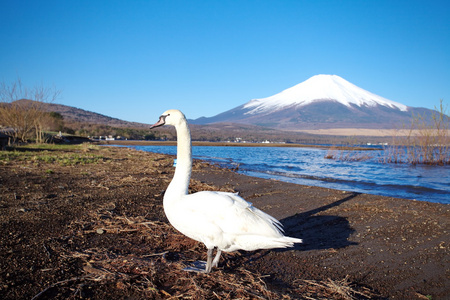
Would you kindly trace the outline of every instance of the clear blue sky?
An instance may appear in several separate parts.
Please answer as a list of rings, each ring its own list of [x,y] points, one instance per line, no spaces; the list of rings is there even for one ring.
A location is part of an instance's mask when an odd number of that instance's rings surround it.
[[[450,1],[384,1],[380,0],[366,1],[281,1],[228,1],[224,0],[194,1],[111,1],[68,1],[63,0],[45,1],[0,0],[0,81],[8,83],[20,77],[27,87],[39,84],[54,86],[63,93],[56,102],[131,121],[154,123],[162,112],[170,108],[179,108],[190,118],[212,116],[235,107],[255,98],[268,97],[318,74],[336,74],[364,89],[389,99],[409,106],[433,108],[441,99],[450,104]]]

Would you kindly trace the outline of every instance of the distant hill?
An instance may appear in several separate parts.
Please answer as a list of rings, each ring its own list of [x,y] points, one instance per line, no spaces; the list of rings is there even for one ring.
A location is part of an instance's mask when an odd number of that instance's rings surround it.
[[[404,125],[410,125],[413,115],[420,114],[429,119],[434,111],[424,108],[414,108],[387,99],[360,88],[355,85],[336,75],[317,75],[299,84],[267,98],[255,99],[230,110],[209,118],[204,117],[190,121],[195,124],[209,124],[227,122],[256,125],[283,130],[292,130],[346,128],[386,129],[397,129]]]
[[[72,122],[87,123],[101,125],[107,125],[107,126],[123,128],[125,127],[132,128],[147,128],[151,125],[140,123],[134,122],[130,122],[111,117],[97,113],[74,107],[60,104],[48,103],[42,103],[44,110],[50,112],[55,112],[61,114],[66,122]],[[19,101],[31,101],[33,100],[16,100]]]

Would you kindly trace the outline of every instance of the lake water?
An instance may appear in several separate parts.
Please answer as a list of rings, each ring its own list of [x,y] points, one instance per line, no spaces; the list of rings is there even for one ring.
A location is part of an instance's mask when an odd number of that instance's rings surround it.
[[[383,154],[383,150],[375,151],[366,151],[368,155],[374,157],[366,161],[343,161],[325,158],[329,150],[314,148],[268,147],[239,147],[205,146],[194,146],[192,151],[194,158],[200,159],[226,167],[234,168],[239,166],[238,173],[262,178],[279,180],[298,184],[316,186],[334,189],[425,201],[450,204],[450,166],[436,166],[378,163],[379,159]],[[167,154],[176,154],[176,146],[129,146],[138,150]]]

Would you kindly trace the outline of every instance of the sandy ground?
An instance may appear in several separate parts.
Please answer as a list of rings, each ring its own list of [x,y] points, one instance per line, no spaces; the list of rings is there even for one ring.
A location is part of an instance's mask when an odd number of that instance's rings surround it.
[[[400,129],[379,129],[357,128],[329,128],[329,129],[295,130],[297,131],[312,134],[322,135],[341,136],[361,136],[384,137],[392,137],[416,135],[420,136],[420,135],[424,133],[420,130]],[[448,134],[446,135],[450,134],[450,130]]]
[[[354,128],[331,128],[327,129],[303,130],[298,131],[311,134],[323,135],[342,136],[363,136],[386,137],[397,136],[408,133],[406,130],[386,129],[376,129]]]
[[[450,299],[449,268],[449,206],[445,205],[339,191],[248,177],[201,162],[195,162],[190,191],[211,190],[236,191],[253,204],[281,220],[288,235],[304,239],[304,243],[292,249],[233,253],[224,255],[218,268],[209,275],[185,272],[181,270],[193,261],[206,258],[204,246],[181,235],[168,224],[162,209],[162,196],[173,174],[173,157],[113,147],[90,148],[85,147],[78,150],[58,151],[30,151],[19,158],[10,156],[0,160],[0,293],[0,299],[167,299],[171,298],[216,299]]]

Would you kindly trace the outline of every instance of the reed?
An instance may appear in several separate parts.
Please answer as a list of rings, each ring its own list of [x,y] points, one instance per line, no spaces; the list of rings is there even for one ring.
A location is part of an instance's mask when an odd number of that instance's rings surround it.
[[[345,146],[332,146],[328,149],[327,153],[324,158],[327,159],[332,159],[342,161],[366,161],[374,158],[375,154],[372,150],[377,150],[372,148],[362,147],[355,137],[350,137],[346,139]]]
[[[379,160],[384,163],[405,163],[415,165],[419,164],[434,165],[446,165],[450,164],[450,117],[446,114],[447,108],[442,99],[438,108],[435,107],[435,111],[431,116],[431,120],[420,114],[413,116],[410,126],[407,130],[399,130],[397,135],[393,136],[391,144],[385,148],[385,155]]]
[[[342,161],[366,161],[374,158],[374,156],[373,152],[369,153],[366,149],[366,151],[362,151],[356,146],[354,147],[356,148],[343,150],[336,147],[332,147],[328,150],[326,156],[325,154],[325,159],[332,159]]]
[[[411,123],[408,128],[405,127],[396,131],[389,145],[385,146],[383,153],[377,160],[381,163],[391,163],[395,164],[400,163],[416,165],[420,164],[441,166],[450,164],[450,118],[447,114],[447,107],[440,99],[440,106],[434,110],[431,117],[418,114],[413,116]],[[374,158],[375,156],[366,151],[363,151],[355,145],[347,149],[343,149],[336,146],[330,148],[325,157],[327,159],[333,159],[343,161],[366,161]]]

